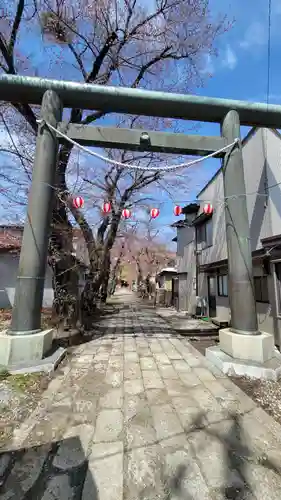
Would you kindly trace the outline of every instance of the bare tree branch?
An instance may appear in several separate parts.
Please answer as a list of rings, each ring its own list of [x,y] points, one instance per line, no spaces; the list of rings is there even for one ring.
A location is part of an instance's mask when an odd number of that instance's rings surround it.
[[[16,41],[17,35],[20,25],[25,5],[25,0],[19,0],[18,3],[16,13],[13,24],[8,48],[8,52],[13,59],[14,50],[14,48]]]

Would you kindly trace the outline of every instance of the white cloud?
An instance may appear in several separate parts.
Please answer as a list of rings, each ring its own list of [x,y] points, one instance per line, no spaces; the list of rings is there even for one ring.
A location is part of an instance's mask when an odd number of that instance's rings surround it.
[[[205,74],[213,75],[213,74],[215,70],[213,62],[213,59],[210,54],[207,54],[205,57],[204,66],[201,71],[201,73],[207,75]]]
[[[227,68],[227,69],[232,70],[236,67],[237,63],[237,58],[235,53],[229,45],[228,45],[226,49],[224,57],[222,61],[222,65]]]
[[[253,22],[253,23],[249,25],[248,29],[247,29],[244,37],[240,43],[240,47],[247,50],[252,48],[255,47],[259,47],[264,46],[267,42],[267,33],[265,25],[259,22]]]

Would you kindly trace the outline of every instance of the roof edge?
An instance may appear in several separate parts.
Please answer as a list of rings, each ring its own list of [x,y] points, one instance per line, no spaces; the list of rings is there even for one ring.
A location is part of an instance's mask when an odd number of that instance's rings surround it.
[[[251,138],[258,130],[263,129],[263,127],[252,127],[251,129],[241,141],[242,147],[246,145],[246,144]],[[209,186],[222,170],[222,164],[221,166],[215,173],[211,178],[200,191],[195,198],[199,199],[198,198],[207,188]],[[281,134],[275,129],[268,129],[266,130],[270,130],[275,133],[281,140]]]

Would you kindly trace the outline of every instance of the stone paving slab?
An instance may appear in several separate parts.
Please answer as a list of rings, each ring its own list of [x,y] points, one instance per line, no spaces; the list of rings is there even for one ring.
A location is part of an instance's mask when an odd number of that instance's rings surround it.
[[[51,382],[36,410],[15,433],[13,439],[0,456],[0,500],[122,500],[221,500],[226,499],[271,500],[280,499],[281,477],[281,427],[225,376],[214,367],[189,344],[186,338],[179,337],[153,310],[142,305],[128,294],[117,294],[116,309],[100,320],[101,326],[107,330],[105,334],[99,334],[92,340],[76,348],[72,359]]]
[[[192,318],[188,317],[187,313],[182,312],[172,308],[157,308],[155,312],[163,319],[167,321],[175,331],[179,332],[183,335],[195,334],[210,335],[215,335],[219,332],[219,327],[214,324],[210,321],[205,321],[199,318]]]

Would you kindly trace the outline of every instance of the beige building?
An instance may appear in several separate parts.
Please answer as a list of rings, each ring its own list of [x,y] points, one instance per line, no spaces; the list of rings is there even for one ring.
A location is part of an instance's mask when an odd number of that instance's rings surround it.
[[[253,128],[242,142],[248,215],[250,228],[250,242],[253,260],[254,284],[258,319],[261,330],[274,334],[276,345],[281,345],[281,135],[275,130]],[[213,177],[197,196],[197,203],[186,206],[183,211],[185,219],[172,225],[177,228],[177,265],[179,272],[179,308],[187,311],[192,314],[196,314],[196,303],[203,302],[206,306],[206,314],[216,322],[223,324],[231,322],[228,291],[226,230],[225,226],[225,205],[222,169],[219,169]],[[203,214],[203,207],[207,201],[213,205],[213,212],[210,216]]]

